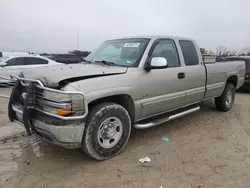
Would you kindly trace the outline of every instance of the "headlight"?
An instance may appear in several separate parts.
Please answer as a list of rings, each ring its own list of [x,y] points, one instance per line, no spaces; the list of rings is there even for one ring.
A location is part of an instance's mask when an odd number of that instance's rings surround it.
[[[71,100],[71,98],[69,94],[65,94],[51,91],[44,90],[43,92],[43,96],[44,98],[52,101],[61,102],[70,102]]]
[[[44,90],[43,93],[43,99],[41,99],[37,102],[42,105],[42,109],[45,111],[59,115],[63,116],[66,115],[72,114],[77,112],[81,112],[82,113],[85,111],[84,98],[81,94],[75,93],[71,93],[69,94],[56,92]]]

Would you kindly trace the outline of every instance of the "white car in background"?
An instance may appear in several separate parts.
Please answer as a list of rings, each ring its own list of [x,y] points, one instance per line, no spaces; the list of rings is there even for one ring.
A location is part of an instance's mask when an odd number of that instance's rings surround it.
[[[0,58],[8,57],[12,56],[16,56],[29,55],[29,52],[0,52]]]
[[[14,80],[8,80],[4,78],[6,78],[10,79],[10,75],[13,74],[14,74],[18,75],[22,70],[26,69],[30,69],[34,68],[34,71],[36,71],[35,68],[37,68],[47,66],[59,65],[62,64],[54,61],[45,57],[44,57],[37,55],[23,55],[21,56],[17,56],[5,58],[0,62],[0,85],[13,84]]]

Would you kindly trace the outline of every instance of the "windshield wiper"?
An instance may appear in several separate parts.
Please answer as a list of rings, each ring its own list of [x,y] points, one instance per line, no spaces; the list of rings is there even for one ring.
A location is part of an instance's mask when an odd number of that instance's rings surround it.
[[[83,62],[92,63],[92,62],[85,59],[83,59]]]
[[[113,62],[110,62],[105,60],[101,60],[99,61],[94,61],[97,63],[101,63],[107,65],[117,65]]]

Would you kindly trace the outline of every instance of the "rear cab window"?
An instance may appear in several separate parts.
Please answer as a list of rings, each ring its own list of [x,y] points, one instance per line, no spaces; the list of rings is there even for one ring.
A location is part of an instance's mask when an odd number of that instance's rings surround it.
[[[185,65],[188,66],[198,65],[199,64],[199,60],[197,51],[193,42],[188,40],[179,40],[179,43],[183,54]]]

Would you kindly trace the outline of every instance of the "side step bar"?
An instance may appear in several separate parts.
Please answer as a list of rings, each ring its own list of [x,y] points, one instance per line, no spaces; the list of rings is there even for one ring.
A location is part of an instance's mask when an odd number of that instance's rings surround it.
[[[156,119],[149,122],[142,123],[138,123],[134,124],[134,127],[137,129],[144,129],[156,126],[165,122],[167,122],[171,120],[176,119],[183,116],[193,113],[199,110],[200,110],[200,106],[196,105],[197,106],[193,106],[193,107],[180,112],[180,111],[174,114],[167,116]]]

